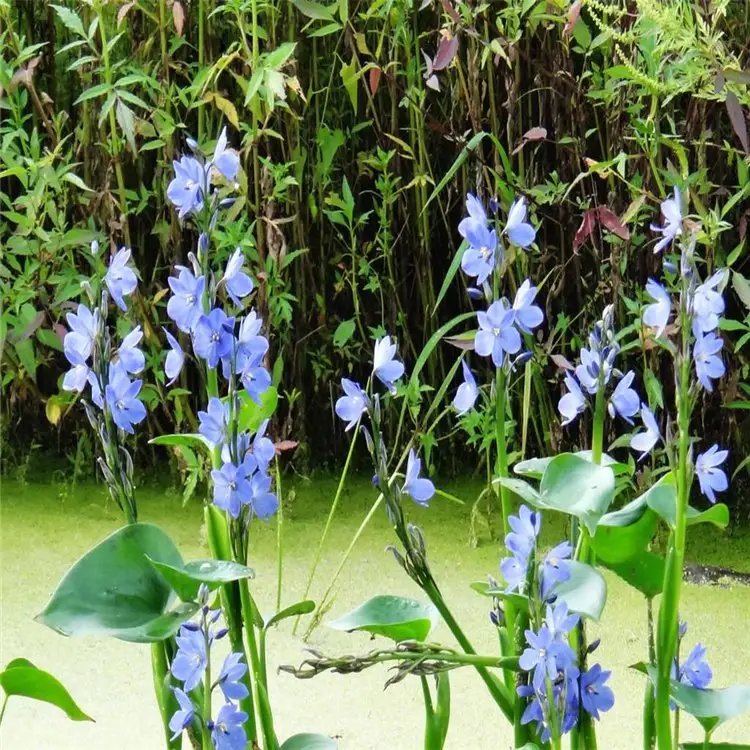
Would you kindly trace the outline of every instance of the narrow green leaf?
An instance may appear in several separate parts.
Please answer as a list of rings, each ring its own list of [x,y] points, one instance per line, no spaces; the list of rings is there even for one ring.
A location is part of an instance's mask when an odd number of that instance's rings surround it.
[[[282,621],[291,617],[308,614],[314,611],[315,607],[315,602],[311,600],[302,600],[281,610],[272,616],[265,624],[265,628],[269,628],[274,625]]]
[[[335,6],[326,6],[318,2],[311,0],[292,0],[292,4],[306,17],[316,20],[326,20],[333,21],[336,9]]]

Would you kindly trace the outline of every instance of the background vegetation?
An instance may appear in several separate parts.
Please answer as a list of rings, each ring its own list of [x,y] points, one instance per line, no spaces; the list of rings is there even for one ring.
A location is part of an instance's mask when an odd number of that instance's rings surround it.
[[[164,197],[173,159],[186,149],[187,136],[209,143],[226,123],[231,143],[241,152],[243,197],[230,210],[239,221],[221,233],[222,253],[243,246],[261,282],[260,307],[272,326],[273,357],[285,399],[272,433],[300,441],[292,463],[302,471],[345,450],[331,407],[341,374],[361,372],[373,334],[395,333],[409,368],[420,361],[425,383],[440,384],[455,360],[455,349],[433,337],[444,322],[473,308],[458,269],[460,220],[466,190],[497,197],[506,210],[515,193],[527,195],[539,233],[536,249],[511,261],[540,284],[548,323],[533,361],[514,384],[516,422],[527,455],[574,444],[588,429],[563,433],[556,416],[561,356],[573,357],[583,332],[614,302],[624,351],[641,358],[640,288],[660,268],[648,226],[674,184],[686,189],[707,263],[731,268],[725,336],[728,373],[717,392],[703,401],[703,434],[731,448],[735,507],[747,496],[747,460],[750,444],[750,265],[746,234],[749,214],[750,0],[505,0],[501,2],[438,0],[73,0],[56,5],[40,0],[0,0],[0,193],[3,468],[22,472],[36,450],[68,456],[65,472],[91,472],[94,462],[83,411],[58,386],[66,365],[61,351],[66,314],[78,292],[90,241],[98,240],[103,252],[129,244],[143,280],[136,307],[148,350],[145,394],[153,434],[188,430],[196,415],[189,379],[166,395],[162,363],[166,279],[175,263],[185,262],[198,239],[178,224]],[[655,406],[672,395],[655,350],[638,363],[649,374],[642,386]],[[422,434],[428,460],[460,464],[461,450],[429,452],[438,439],[460,444],[451,434]],[[406,417],[416,421],[427,387],[411,379]],[[144,461],[159,460],[141,440]]]

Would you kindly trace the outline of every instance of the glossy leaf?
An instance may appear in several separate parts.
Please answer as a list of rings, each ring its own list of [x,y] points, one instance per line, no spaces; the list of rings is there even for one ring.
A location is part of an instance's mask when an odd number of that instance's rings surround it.
[[[565,601],[570,611],[595,620],[599,619],[606,603],[607,593],[606,583],[602,575],[594,568],[588,564],[576,561],[569,561],[567,565],[571,574],[569,579],[555,585],[552,589],[552,593],[557,595],[558,600]]]
[[[289,738],[281,745],[280,750],[335,750],[338,746],[336,742],[329,737],[323,735],[308,733],[301,733],[293,736]]]
[[[517,474],[531,478],[540,479],[547,467],[554,457],[544,457],[540,458],[533,458],[522,461],[514,465],[513,470]],[[616,476],[633,475],[633,467],[625,463],[619,462],[607,454],[603,453],[601,457],[601,465],[610,467]],[[571,454],[590,461],[592,460],[592,451],[588,450],[583,450]]]
[[[624,561],[602,562],[605,567],[611,570],[627,583],[635,588],[648,598],[652,598],[661,593],[664,579],[665,559],[656,553],[645,550]]]
[[[673,476],[669,473],[650,489],[647,495],[647,505],[673,529],[676,527],[676,512],[677,496]],[[701,512],[690,505],[687,509],[687,526],[703,523],[711,523],[720,528],[726,528],[729,522],[729,509],[722,503],[718,503]]]
[[[202,445],[211,451],[211,444],[200,434],[187,433],[185,434],[164,434],[149,440],[149,444],[156,445],[187,447]]]
[[[182,604],[174,607],[175,598],[171,588],[151,564],[149,558],[181,569],[183,563],[179,551],[164,531],[151,524],[138,523],[123,527],[91,549],[65,574],[45,610],[35,619],[63,635],[108,635],[125,641],[150,642],[162,640],[174,634],[182,623],[196,611],[197,604]]]
[[[238,427],[240,431],[246,431],[252,433],[256,432],[264,420],[270,418],[276,410],[278,402],[278,393],[275,387],[269,386],[261,396],[261,405],[257,404],[245,391],[241,391],[241,403]]]
[[[372,598],[354,610],[329,624],[333,629],[345,631],[364,631],[390,638],[398,642],[405,640],[424,640],[439,619],[438,612],[432,604],[423,604],[415,600],[399,596],[381,595]]]
[[[641,498],[637,498],[619,510],[604,515],[600,520],[595,533],[591,540],[591,545],[599,560],[606,563],[622,563],[645,550],[655,534],[658,522],[658,518],[655,512],[651,510]]]
[[[315,607],[315,602],[311,600],[302,600],[281,610],[274,615],[266,622],[264,627],[268,628],[287,618],[308,614],[314,611]]]
[[[20,696],[51,704],[61,709],[72,721],[94,721],[91,717],[81,710],[68,691],[57,678],[43,670],[39,669],[28,660],[20,658],[11,661],[0,675],[0,685],[7,696]]]
[[[255,574],[253,569],[236,562],[231,561],[210,559],[189,562],[181,566],[175,566],[147,558],[153,566],[184,603],[196,601],[198,589],[201,583],[205,583],[211,591],[222,584],[247,578],[254,578]]]

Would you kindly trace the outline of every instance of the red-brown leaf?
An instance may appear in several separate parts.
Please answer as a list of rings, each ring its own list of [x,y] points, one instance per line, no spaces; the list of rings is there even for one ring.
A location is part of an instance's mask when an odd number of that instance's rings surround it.
[[[442,6],[445,11],[451,18],[454,22],[459,23],[461,22],[461,18],[459,14],[455,9],[450,1],[451,0],[442,0]]]
[[[184,8],[179,0],[174,0],[172,7],[173,22],[174,22],[176,32],[179,37],[183,35],[185,16]]]
[[[628,228],[624,225],[613,211],[605,206],[601,206],[597,209],[598,215],[598,221],[607,229],[615,234],[622,239],[626,241],[630,239],[630,234]]]
[[[563,370],[574,371],[575,367],[563,356],[559,354],[554,354],[550,356],[552,360],[557,367]]]
[[[733,128],[740,141],[745,153],[750,153],[750,144],[748,140],[748,135],[747,124],[743,110],[734,92],[728,91],[726,95],[726,108]]]
[[[580,247],[588,240],[597,224],[599,224],[609,231],[615,234],[623,240],[629,240],[630,234],[628,229],[611,209],[605,206],[600,206],[595,208],[589,209],[584,213],[581,224],[578,229],[574,238],[573,245],[574,252],[577,252]]]
[[[593,230],[596,222],[596,209],[589,209],[584,213],[581,224],[576,232],[573,242],[573,251],[577,252],[582,245],[587,241]]]
[[[458,37],[451,38],[443,37],[440,42],[432,64],[433,70],[439,71],[447,67],[454,57],[458,49]]]
[[[564,26],[563,33],[565,37],[569,37],[579,18],[582,4],[582,0],[575,0],[568,10],[566,22]]]
[[[284,452],[294,450],[298,445],[298,441],[288,440],[283,440],[273,443],[277,454],[280,454]]]
[[[372,96],[373,94],[374,96],[378,88],[382,73],[381,67],[372,67],[369,72],[369,85]]]

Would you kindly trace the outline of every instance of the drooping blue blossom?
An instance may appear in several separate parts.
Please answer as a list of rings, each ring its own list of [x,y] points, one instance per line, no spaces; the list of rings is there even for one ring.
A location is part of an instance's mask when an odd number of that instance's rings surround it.
[[[722,338],[711,332],[706,334],[697,336],[694,344],[693,353],[696,375],[702,386],[709,392],[713,391],[713,380],[720,378],[725,374],[725,366],[719,354],[723,346]]]
[[[205,671],[208,658],[206,647],[206,638],[202,630],[190,624],[184,624],[180,629],[176,638],[178,649],[171,665],[171,672],[174,677],[184,683],[183,688],[187,694],[197,687]]]
[[[241,680],[247,671],[247,666],[242,660],[242,654],[233,652],[226,657],[217,681],[219,686],[227,701],[235,700],[239,700],[248,696],[249,692],[247,687]]]
[[[530,280],[526,278],[519,288],[515,296],[512,308],[515,314],[515,324],[522,331],[529,334],[543,322],[544,316],[541,308],[533,304],[538,291],[536,287],[532,285]]]
[[[143,335],[141,327],[138,326],[126,335],[117,351],[119,364],[129,373],[134,374],[140,373],[145,368],[145,357],[143,352],[137,348],[141,340]]]
[[[636,391],[630,387],[635,376],[634,371],[630,371],[621,378],[614,390],[610,398],[608,405],[608,410],[612,418],[618,415],[631,425],[633,424],[632,417],[638,413],[640,405],[640,399]]]
[[[421,467],[421,459],[417,458],[413,449],[410,449],[404,483],[402,491],[407,493],[417,504],[423,507],[428,507],[429,501],[433,496],[435,492],[435,488],[432,481],[424,477],[420,477]]]
[[[213,501],[216,506],[227,512],[234,518],[238,518],[242,506],[250,502],[252,494],[251,478],[256,467],[256,460],[251,456],[246,456],[238,466],[231,462],[225,462],[219,470],[213,469],[211,473],[214,487],[213,496]]]
[[[266,431],[270,420],[266,419],[261,424],[255,434],[250,449],[250,451],[255,458],[261,472],[266,473],[271,462],[275,456],[276,452],[273,442],[266,436]]]
[[[169,277],[168,282],[173,294],[167,305],[167,313],[181,331],[188,333],[192,333],[202,314],[202,298],[205,286],[205,276],[196,277],[189,268],[177,265],[178,277]]]
[[[664,218],[665,222],[663,226],[651,224],[651,230],[662,235],[662,239],[660,239],[654,247],[654,253],[659,253],[667,246],[682,232],[681,194],[679,188],[675,187],[673,196],[667,199],[661,203],[661,212]]]
[[[515,354],[521,348],[521,339],[518,330],[514,327],[515,317],[515,311],[511,308],[507,308],[499,301],[495,301],[489,307],[487,311],[478,311],[477,316],[480,329],[476,333],[474,343],[476,352],[481,356],[491,356],[494,365],[499,368],[503,365],[506,354]]]
[[[462,363],[464,381],[458,388],[452,403],[458,414],[462,415],[472,409],[475,403],[479,393],[475,378],[465,360]]]
[[[126,311],[126,306],[124,296],[130,295],[137,287],[137,278],[133,270],[127,265],[131,256],[131,249],[122,247],[112,257],[104,279],[112,298],[121,310]]]
[[[575,420],[586,408],[587,400],[574,376],[567,372],[564,377],[564,382],[568,392],[561,397],[558,403],[558,410],[564,418],[561,424],[564,426]]]
[[[705,659],[706,649],[701,643],[697,643],[677,670],[677,679],[682,683],[698,689],[706,689],[709,685],[713,676],[712,669]]]
[[[716,288],[723,283],[726,273],[725,269],[719,269],[704,282],[696,287],[692,299],[693,329],[696,336],[715,330],[718,326],[720,317],[725,309],[724,297]]]
[[[256,471],[251,480],[251,493],[250,502],[254,512],[259,518],[264,519],[268,518],[276,512],[278,508],[278,499],[276,495],[270,491],[271,481],[271,477]]]
[[[664,287],[652,279],[649,279],[646,284],[646,290],[648,294],[655,302],[646,307],[643,314],[643,322],[648,326],[655,329],[655,334],[656,338],[661,337],[667,325],[671,310],[671,297]]]
[[[646,404],[641,404],[641,408],[640,413],[645,431],[638,433],[631,438],[630,447],[634,450],[640,452],[639,461],[644,459],[652,450],[660,438],[660,431],[655,417],[653,413]]]
[[[559,672],[575,665],[575,654],[565,641],[555,639],[547,625],[543,624],[537,633],[530,629],[525,630],[526,639],[528,646],[519,657],[519,665],[524,671],[533,672],[532,683],[536,690],[543,690],[547,679],[554,682]]]
[[[614,694],[611,688],[605,684],[612,672],[603,670],[598,662],[580,676],[580,696],[584,710],[595,719],[600,720],[600,712],[606,712],[614,706]]]
[[[570,572],[569,559],[574,549],[567,540],[553,547],[545,556],[541,565],[540,594],[542,600],[546,602],[553,592],[553,588],[558,584],[568,580],[571,574]]]
[[[347,423],[345,431],[352,429],[367,409],[368,403],[367,395],[358,383],[343,377],[341,383],[345,395],[338,398],[335,405],[335,412],[341,419]]]
[[[231,703],[226,703],[221,707],[215,721],[209,721],[209,727],[215,750],[247,750],[247,739],[243,724],[248,720],[248,715]]]
[[[207,410],[198,412],[199,424],[199,432],[211,445],[215,447],[223,444],[227,438],[228,420],[228,407],[218,397],[213,397],[208,401]]]
[[[169,723],[169,728],[173,733],[171,739],[174,740],[192,723],[195,713],[195,709],[191,700],[182,689],[175,687],[173,691],[180,707],[171,717]]]
[[[387,335],[377,341],[374,348],[373,365],[373,373],[391,393],[395,393],[395,383],[404,373],[405,369],[403,363],[395,359],[397,346],[395,342],[391,343],[390,336]]]
[[[728,481],[726,473],[720,467],[728,456],[728,450],[719,450],[718,444],[714,444],[711,448],[697,456],[695,463],[695,469],[701,491],[713,505],[716,501],[715,493],[725,491],[728,487]]]
[[[131,434],[134,432],[133,425],[137,424],[146,418],[146,410],[144,404],[137,398],[142,386],[142,380],[131,381],[127,373],[123,367],[117,364],[110,364],[109,369],[109,381],[105,388],[105,400],[113,420],[117,427]]]
[[[216,144],[211,162],[209,163],[209,167],[213,167],[217,169],[226,180],[233,183],[236,179],[240,164],[239,157],[235,150],[227,148],[227,142],[226,127],[224,127],[221,132]]]
[[[252,292],[254,287],[252,279],[243,271],[244,257],[241,249],[238,247],[232,255],[227,263],[226,269],[222,280],[226,286],[227,291],[234,304],[239,307],[243,306],[241,300]]]
[[[527,220],[527,213],[526,198],[522,196],[513,202],[510,209],[504,232],[512,243],[522,248],[526,248],[532,244],[535,238],[536,231],[533,227]]]
[[[177,161],[173,161],[175,175],[167,189],[167,197],[178,210],[178,216],[182,221],[187,215],[199,213],[203,207],[205,197],[204,192],[207,188],[207,177],[205,167],[198,159],[192,156],[184,155]]]
[[[184,364],[184,353],[176,338],[164,329],[170,349],[167,355],[165,363],[165,373],[169,380],[167,386],[171,385],[175,382],[181,371]]]
[[[234,340],[233,334],[235,318],[227,316],[221,308],[215,308],[207,314],[201,315],[195,327],[193,347],[196,354],[206,360],[210,368],[215,368],[221,360],[231,354]]]

